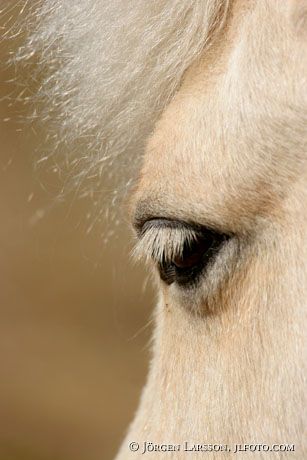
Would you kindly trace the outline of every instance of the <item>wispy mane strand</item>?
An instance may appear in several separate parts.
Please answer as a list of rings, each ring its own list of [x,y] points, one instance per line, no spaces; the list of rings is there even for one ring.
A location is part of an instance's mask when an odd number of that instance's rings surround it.
[[[43,2],[32,10],[33,29],[17,56],[24,61],[36,54],[38,58],[40,70],[45,69],[38,96],[40,100],[44,100],[43,109],[39,116],[55,128],[57,142],[72,147],[81,140],[86,147],[85,158],[90,169],[96,173],[107,163],[125,151],[130,156],[142,148],[146,134],[150,132],[154,122],[177,88],[185,71],[209,42],[212,32],[222,21],[228,6],[228,0],[159,0],[152,2],[145,0],[49,0]]]

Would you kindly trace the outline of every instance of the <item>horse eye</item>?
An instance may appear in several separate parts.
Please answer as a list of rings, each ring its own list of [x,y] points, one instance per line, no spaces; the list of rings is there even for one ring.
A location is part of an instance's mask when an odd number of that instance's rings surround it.
[[[161,279],[169,285],[175,282],[181,286],[185,286],[189,284],[195,284],[211,262],[212,262],[217,253],[223,244],[229,237],[228,235],[218,233],[208,229],[205,229],[197,235],[196,239],[191,242],[185,242],[181,255],[176,256],[170,261],[163,261],[158,264]]]

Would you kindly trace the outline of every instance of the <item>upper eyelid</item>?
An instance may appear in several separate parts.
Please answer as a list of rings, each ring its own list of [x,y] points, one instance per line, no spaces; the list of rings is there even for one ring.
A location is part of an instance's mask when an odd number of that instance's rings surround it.
[[[232,231],[227,231],[217,228],[213,225],[206,225],[174,218],[172,218],[161,216],[154,217],[150,216],[142,216],[142,219],[135,217],[133,221],[133,226],[135,230],[138,237],[141,238],[147,230],[148,228],[155,227],[157,230],[165,228],[171,228],[181,230],[182,232],[186,231],[187,232],[193,231],[195,234],[200,236],[207,232],[215,233],[221,235],[225,235],[225,237],[232,237],[236,234]]]
[[[181,254],[185,243],[194,241],[200,233],[199,227],[190,225],[184,222],[166,219],[166,218],[149,219],[141,226],[137,229],[138,241],[133,252],[134,257],[139,258],[143,256],[149,259],[153,259],[157,262],[167,261],[172,259],[172,257],[177,256]]]
[[[172,206],[164,202],[163,198],[159,197],[140,197],[135,193],[134,197],[129,202],[129,214],[132,225],[138,237],[142,236],[143,227],[149,222],[172,222],[179,228],[181,225],[185,228],[192,228],[196,231],[211,231],[214,233],[228,235],[229,237],[248,234],[254,229],[245,228],[237,225],[236,221],[232,223],[225,221],[217,215],[215,216],[212,212],[204,213],[195,220],[195,215],[185,206],[181,209],[177,209]]]
[[[183,231],[189,231],[193,230],[196,234],[201,232],[201,226],[193,223],[188,223],[181,220],[171,219],[164,217],[153,217],[148,219],[147,219],[141,223],[137,226],[138,232],[141,235],[145,233],[148,229],[154,227],[158,229],[165,229],[163,228],[174,229]]]
[[[182,256],[185,245],[190,244],[199,238],[214,237],[221,241],[229,238],[234,235],[218,232],[212,229],[192,223],[191,224],[183,221],[158,217],[150,219],[139,226],[137,231],[138,237],[138,241],[134,249],[133,254],[135,258],[140,258],[144,257],[148,259],[152,259],[159,263],[171,261],[175,257]]]
[[[155,209],[154,205],[151,201],[143,200],[145,201],[140,201],[133,205],[130,212],[132,215],[132,225],[138,237],[141,237],[148,223],[154,223],[158,227],[160,225],[162,229],[166,224],[169,227],[187,229],[192,229],[197,232],[211,231],[220,234],[225,234],[232,237],[235,233],[230,229],[225,227],[224,225],[220,225],[212,219],[206,219],[202,216],[202,222],[196,222],[190,218],[184,219],[184,216],[177,216],[172,213],[170,214],[166,213],[162,210],[161,214]]]
[[[199,234],[203,233],[205,230],[214,232],[219,233],[223,233],[216,229],[211,226],[207,226],[197,223],[190,221],[186,221],[182,219],[178,219],[171,217],[162,216],[142,215],[141,217],[135,216],[132,223],[138,237],[142,237],[142,236],[148,228],[155,227],[156,229],[171,228],[180,230],[185,231],[192,231]]]

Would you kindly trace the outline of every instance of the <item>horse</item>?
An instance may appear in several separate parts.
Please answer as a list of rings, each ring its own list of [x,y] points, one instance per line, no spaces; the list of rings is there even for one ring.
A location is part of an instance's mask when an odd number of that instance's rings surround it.
[[[130,190],[128,210],[136,237],[135,256],[149,264],[158,291],[150,368],[137,411],[115,460],[140,459],[147,453],[156,459],[219,458],[307,459],[306,386],[307,210],[306,93],[307,2],[286,0],[219,0],[95,1],[51,0],[33,7],[23,24],[34,24],[15,57],[18,62],[30,62],[35,55],[44,78],[38,93],[47,103],[38,116],[57,126],[57,142],[72,145],[83,141],[87,152],[79,161],[84,174],[100,172],[108,164],[121,178],[136,177]]]

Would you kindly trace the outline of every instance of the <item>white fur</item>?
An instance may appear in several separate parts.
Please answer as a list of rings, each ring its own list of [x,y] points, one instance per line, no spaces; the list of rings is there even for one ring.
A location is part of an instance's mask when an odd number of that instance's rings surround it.
[[[125,151],[129,156],[121,162],[120,176],[128,169],[130,173],[139,163],[139,155],[144,143],[145,135],[152,130],[153,124],[176,90],[185,71],[209,43],[210,34],[220,23],[229,1],[213,0],[157,0],[153,1],[141,0],[50,0],[31,5],[25,25],[30,31],[15,60],[33,62],[33,56],[38,62],[38,73],[33,76],[41,82],[36,97],[43,102],[41,110],[37,111],[37,102],[35,109],[38,120],[47,122],[49,131],[53,138],[53,145],[68,150],[77,173],[98,177],[105,165],[112,163],[114,158]],[[78,150],[78,157],[74,157],[75,150]]]

